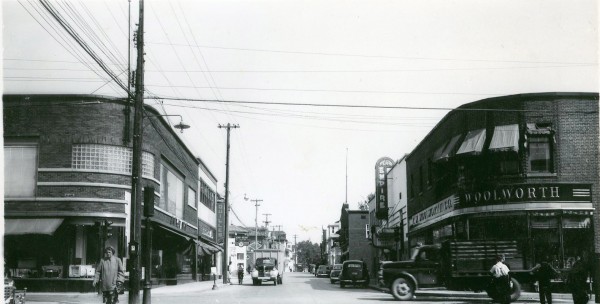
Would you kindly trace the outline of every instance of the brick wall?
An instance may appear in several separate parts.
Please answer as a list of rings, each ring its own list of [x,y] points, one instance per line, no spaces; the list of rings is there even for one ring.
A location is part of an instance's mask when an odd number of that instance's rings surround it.
[[[72,95],[3,95],[5,142],[20,140],[28,140],[38,143],[38,168],[71,168],[72,144],[100,144],[132,147],[132,143],[123,143],[126,134],[125,103],[121,100],[94,96]],[[159,117],[146,117],[144,123],[143,150],[151,153],[155,156],[154,179],[159,180],[160,164],[165,159],[183,175],[186,188],[184,192],[184,220],[196,226],[197,210],[187,206],[187,187],[191,187],[198,192],[198,161],[166,123]],[[73,185],[40,185],[36,190],[36,197],[70,197],[110,199],[123,200],[126,189],[115,187],[97,187]],[[100,210],[122,214],[124,210],[123,204],[116,204],[67,202],[61,203],[41,202],[29,203],[20,201],[14,203],[6,202],[6,214],[10,216],[11,212],[19,212],[25,208],[40,208],[47,211],[50,217],[54,210],[82,212],[81,214],[98,212]],[[38,182],[82,182],[131,186],[131,175],[82,172],[42,171],[38,172]],[[143,179],[143,185],[154,186],[157,193],[161,190],[153,180]],[[147,106],[145,116],[158,116],[158,113]],[[130,115],[131,126],[127,132],[132,139],[133,110]]]

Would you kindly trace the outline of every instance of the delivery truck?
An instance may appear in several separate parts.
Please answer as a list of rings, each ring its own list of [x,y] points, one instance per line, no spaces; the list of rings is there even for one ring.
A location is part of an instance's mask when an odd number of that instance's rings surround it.
[[[283,277],[287,267],[286,262],[285,251],[281,249],[258,249],[254,251],[254,268],[251,273],[253,285],[260,285],[264,282],[273,282],[275,286],[283,283]]]
[[[520,297],[522,283],[531,283],[533,279],[529,269],[525,266],[525,261],[517,241],[481,241],[447,241],[440,245],[424,245],[415,249],[410,260],[382,263],[378,273],[378,279],[381,286],[389,288],[390,292],[396,300],[411,300],[416,290],[425,287],[444,287],[449,290],[459,290],[486,291],[492,299],[497,299],[491,284],[492,278],[490,272],[491,267],[496,263],[495,258],[502,253],[505,257],[505,264],[510,268],[511,288],[511,300],[515,301]]]

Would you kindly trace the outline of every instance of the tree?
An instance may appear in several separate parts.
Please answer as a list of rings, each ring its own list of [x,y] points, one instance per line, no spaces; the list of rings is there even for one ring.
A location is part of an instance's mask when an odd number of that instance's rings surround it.
[[[297,250],[298,262],[304,265],[313,264],[319,264],[321,261],[320,246],[316,243],[312,243],[309,241],[302,241],[297,243],[296,250]]]
[[[368,205],[369,201],[373,199],[375,196],[375,194],[374,193],[370,193],[365,201],[359,202],[358,203],[358,209],[364,211],[368,211],[369,209]]]

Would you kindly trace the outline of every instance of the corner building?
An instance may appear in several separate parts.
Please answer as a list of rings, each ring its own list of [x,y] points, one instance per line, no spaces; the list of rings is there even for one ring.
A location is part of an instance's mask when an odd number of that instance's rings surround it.
[[[25,287],[33,291],[91,291],[93,269],[102,255],[102,248],[111,244],[127,265],[127,245],[129,241],[133,110],[128,111],[126,100],[87,95],[3,95],[4,119],[5,198],[4,255],[6,266],[18,287]],[[153,218],[153,284],[192,280],[196,275],[196,242],[199,235],[198,207],[199,161],[177,136],[171,126],[153,108],[146,106],[144,110],[143,138],[142,185],[154,188],[155,213]],[[147,243],[142,237],[142,251]],[[146,229],[143,221],[142,230]]]
[[[413,248],[417,243],[436,244],[448,239],[465,240],[517,240],[529,267],[533,266],[545,256],[549,256],[557,269],[568,270],[579,253],[586,252],[592,261],[600,257],[600,219],[598,215],[600,194],[598,157],[599,149],[598,93],[534,93],[490,98],[463,105],[447,114],[407,157],[407,175],[409,242]]]

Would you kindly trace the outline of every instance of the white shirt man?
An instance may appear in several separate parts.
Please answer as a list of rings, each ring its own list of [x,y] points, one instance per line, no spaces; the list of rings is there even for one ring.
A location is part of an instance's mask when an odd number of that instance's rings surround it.
[[[504,259],[503,255],[500,259],[500,257],[497,258],[497,262],[490,270],[495,279],[503,276],[507,276],[509,271],[508,266],[504,265]]]

